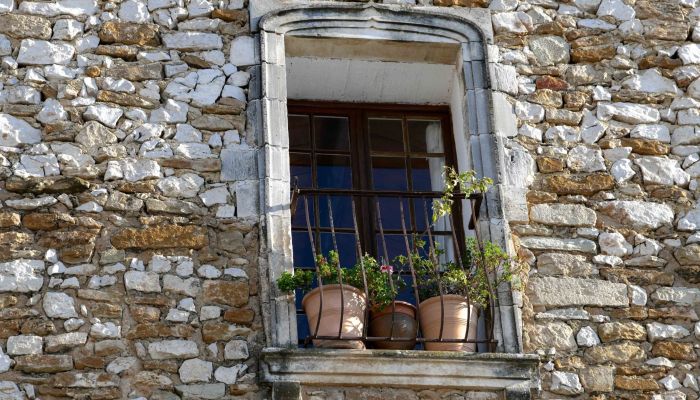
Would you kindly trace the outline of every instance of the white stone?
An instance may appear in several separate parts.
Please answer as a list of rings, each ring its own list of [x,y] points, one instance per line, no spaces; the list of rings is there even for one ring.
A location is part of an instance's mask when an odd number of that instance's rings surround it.
[[[242,88],[235,86],[229,85],[225,85],[221,93],[221,97],[232,98],[245,102],[247,101],[246,93]]]
[[[77,211],[98,213],[103,211],[103,207],[97,203],[93,201],[89,201],[91,202],[84,203],[74,209]]]
[[[629,180],[636,174],[632,167],[633,163],[630,159],[622,159],[621,160],[615,161],[611,167],[610,171],[613,176],[618,183],[622,183]]]
[[[583,393],[583,388],[579,380],[579,375],[572,373],[557,371],[552,372],[552,378],[551,391],[555,393],[569,395],[573,395]]]
[[[632,253],[633,249],[632,245],[627,242],[622,234],[615,232],[610,233],[608,232],[604,232],[599,235],[598,239],[601,250],[603,253],[621,257]]]
[[[214,319],[218,318],[221,314],[221,308],[217,306],[202,306],[200,310],[199,316],[201,321]]]
[[[54,292],[48,292],[44,294],[43,301],[43,308],[47,316],[51,318],[56,318],[65,319],[78,317],[75,307],[74,299],[70,296],[64,293]]]
[[[207,0],[191,0],[187,8],[188,13],[190,18],[194,18],[204,16],[208,16],[214,8],[212,4]]]
[[[665,389],[669,391],[678,389],[682,387],[682,386],[679,380],[673,375],[669,375],[664,378],[660,380],[659,379],[659,383],[663,385]]]
[[[684,186],[688,184],[690,180],[690,175],[680,167],[678,160],[671,159],[664,157],[646,156],[635,159],[635,163],[640,167],[645,184],[677,185]]]
[[[675,367],[675,363],[664,357],[656,357],[646,361],[645,364],[656,366],[662,366],[666,367],[671,368]]]
[[[172,322],[187,322],[189,319],[189,312],[181,310],[174,309],[170,309],[166,317],[166,320]]]
[[[577,334],[576,339],[578,345],[584,347],[592,347],[600,344],[600,340],[597,334],[594,329],[589,326],[586,326],[581,328]]]
[[[43,207],[49,206],[54,204],[58,201],[54,197],[50,196],[45,196],[43,197],[28,199],[8,200],[4,203],[9,207],[24,210],[30,210]]]
[[[612,16],[619,21],[626,21],[633,20],[636,14],[634,8],[626,4],[621,0],[602,0],[596,15],[600,17],[603,16]]]
[[[40,260],[34,260],[18,259],[10,262],[0,263],[0,292],[30,292],[39,291],[43,284],[43,278],[44,262]]]
[[[596,221],[596,215],[594,211],[582,205],[574,204],[536,204],[531,207],[530,212],[530,217],[532,221],[549,225],[574,226],[587,226],[594,225]]]
[[[673,146],[684,145],[694,145],[700,143],[700,132],[696,130],[694,126],[681,126],[674,129],[673,133],[671,137],[671,143]]]
[[[515,113],[518,119],[521,120],[534,123],[539,123],[544,119],[545,113],[544,107],[540,105],[532,103],[526,102],[521,102],[519,101],[515,103]]]
[[[635,138],[640,138],[645,139],[656,140],[667,143],[671,142],[671,138],[670,133],[668,127],[664,125],[652,124],[643,124],[637,125],[631,130],[630,137]]]
[[[239,372],[244,368],[242,365],[243,364],[232,367],[223,367],[225,366],[218,367],[214,373],[214,376],[217,381],[230,385],[232,385],[236,383]]]
[[[686,373],[686,375],[683,381],[683,386],[687,388],[691,389],[697,392],[698,391],[700,390],[697,379],[695,376],[689,373]]]
[[[88,16],[96,14],[99,10],[96,0],[58,0],[60,1],[50,3],[46,2],[41,2],[25,1],[20,4],[19,10],[29,14],[38,14],[50,17],[61,15],[81,16],[86,15]]]
[[[159,180],[157,186],[164,195],[170,197],[190,198],[196,196],[199,190],[204,183],[204,179],[198,175],[191,173],[186,173],[178,177],[174,176],[167,177]]]
[[[598,104],[597,113],[598,119],[605,121],[612,119],[632,124],[647,123],[657,123],[660,119],[660,114],[658,110],[650,106],[638,104],[626,103],[619,103],[612,103]]]
[[[538,65],[545,66],[549,66],[557,64],[568,64],[569,60],[570,46],[566,40],[559,36],[537,36],[527,41],[530,49],[534,55]]]
[[[622,86],[625,88],[647,93],[676,95],[679,91],[679,90],[674,81],[664,77],[655,69],[648,69],[643,72],[629,78],[622,82]]]
[[[666,204],[638,201],[615,200],[603,203],[599,210],[614,219],[619,223],[635,229],[656,229],[661,226],[673,223],[674,214],[672,208]]]
[[[182,310],[184,310],[192,312],[196,312],[196,307],[194,303],[194,299],[190,298],[184,298],[178,302],[178,308]]]
[[[645,289],[639,286],[634,285],[630,285],[631,299],[631,304],[638,306],[646,306],[648,297]]]
[[[12,364],[12,359],[8,356],[0,352],[0,373],[8,372]],[[2,388],[0,385],[0,393],[4,393]]]
[[[590,314],[586,311],[581,309],[575,308],[567,308],[565,309],[556,309],[537,313],[535,317],[537,319],[566,320],[564,321],[573,320],[590,320]]]
[[[248,359],[249,355],[247,343],[245,340],[233,340],[226,343],[224,350],[224,360],[243,360]]]
[[[120,7],[118,15],[120,20],[128,22],[142,23],[146,23],[151,21],[151,17],[147,6],[144,2],[136,0],[126,0]]]
[[[189,159],[199,159],[208,158],[212,157],[211,149],[207,144],[201,143],[181,143],[176,146],[174,150],[175,154]]]
[[[497,13],[492,16],[492,22],[495,33],[515,33],[520,34],[527,33],[532,25],[531,19],[525,12],[506,12],[502,13]]]
[[[0,3],[0,13],[4,13],[13,11],[15,8],[15,1],[13,0],[1,0]]]
[[[197,344],[195,342],[187,340],[165,340],[163,341],[148,343],[148,352],[151,357],[156,360],[175,359],[187,359],[199,356]]]
[[[64,65],[69,64],[75,52],[75,50],[72,45],[65,43],[52,43],[47,41],[30,39],[22,39],[20,47],[19,54],[17,58],[17,62],[22,65],[42,65],[59,64]]]
[[[162,175],[160,166],[156,161],[139,159],[125,159],[119,161],[119,168],[125,180],[133,182],[153,178],[160,178]]]
[[[133,93],[135,92],[135,86],[129,81],[125,79],[119,78],[105,77],[101,82],[101,87],[104,89],[116,92]]]
[[[606,170],[605,165],[601,150],[599,149],[595,149],[584,146],[577,146],[568,153],[567,162],[567,166],[574,171],[587,172],[592,172]]]
[[[202,138],[202,134],[195,128],[188,124],[178,124],[176,128],[176,133],[173,139],[180,142],[201,142]]]
[[[7,146],[11,147],[23,144],[33,144],[41,142],[41,131],[34,128],[25,121],[7,114],[0,113],[0,132],[3,132],[0,136],[0,146]]]
[[[619,266],[623,264],[623,260],[618,256],[606,255],[599,254],[594,256],[592,260],[595,264],[604,265],[615,267]]]
[[[213,188],[204,192],[199,196],[203,203],[208,207],[218,204],[225,204],[228,202],[229,192],[226,186],[218,186],[220,187]]]
[[[690,335],[690,333],[687,329],[682,326],[678,325],[669,325],[656,322],[653,322],[646,325],[648,337],[650,342],[655,342],[660,340],[671,339],[681,339],[686,337]]]
[[[594,253],[597,251],[597,247],[595,243],[587,239],[566,239],[546,237],[525,237],[521,239],[521,243],[524,247],[535,250],[551,250],[572,251],[588,253]]]
[[[211,379],[213,368],[213,364],[210,362],[198,359],[193,359],[185,360],[179,368],[179,372],[180,380],[184,383],[203,382],[207,382]]]
[[[130,290],[134,290],[142,292],[161,292],[161,288],[159,276],[157,273],[151,272],[146,272],[131,270],[124,274],[124,280],[126,288]]]
[[[525,123],[518,129],[518,135],[528,137],[534,139],[539,142],[541,142],[543,138],[543,133],[541,129],[533,127]]]
[[[123,115],[123,111],[121,108],[111,107],[107,105],[103,104],[97,104],[95,105],[88,106],[83,116],[87,120],[96,120],[105,125],[111,128],[115,128],[118,120]]]
[[[669,302],[687,305],[693,305],[700,302],[700,289],[696,288],[672,287],[659,287],[652,295],[653,300],[664,302]]]
[[[690,64],[696,64],[700,63],[700,45],[695,43],[689,43],[681,46],[677,53],[685,65]]]
[[[91,326],[90,332],[90,336],[97,339],[117,339],[121,337],[121,327],[111,322],[107,322],[103,323],[96,323]]]
[[[166,47],[171,49],[195,51],[202,50],[207,50],[220,49],[224,46],[220,35],[211,33],[195,32],[180,32],[167,34],[162,36],[163,43]]]
[[[203,383],[199,384],[180,385],[175,386],[175,390],[182,395],[182,398],[189,399],[218,399],[224,397],[226,394],[226,385],[222,383]]]
[[[58,175],[60,174],[60,169],[58,161],[54,154],[50,154],[46,155],[24,155],[20,156],[20,162],[14,165],[15,169],[15,175],[23,177],[38,177]]]
[[[255,56],[255,40],[249,36],[239,36],[231,41],[230,50],[230,63],[238,67],[252,65],[256,63]]]
[[[109,363],[106,368],[106,371],[111,374],[120,374],[120,373],[133,368],[137,365],[138,361],[136,357],[118,357]]]
[[[80,22],[72,19],[61,19],[56,21],[53,27],[53,33],[52,40],[73,40],[77,36],[83,32],[84,25]]]
[[[68,115],[62,106],[57,100],[53,99],[47,99],[44,103],[41,111],[37,115],[37,120],[44,124],[56,123],[54,122],[66,120]]]
[[[530,279],[527,290],[533,305],[541,305],[547,307],[565,307],[595,305],[600,306],[626,307],[630,304],[626,284],[610,282],[596,279],[540,277]]]
[[[85,324],[85,320],[78,318],[71,318],[64,321],[64,327],[68,333],[76,330],[78,329]]]
[[[581,140],[581,133],[579,128],[570,126],[555,126],[548,128],[545,132],[545,139],[548,141],[555,141],[557,140],[567,142],[577,142]]]
[[[189,106],[185,103],[172,100],[173,99],[168,99],[163,107],[157,109],[151,112],[149,122],[161,122],[172,123],[187,122],[187,114],[189,110]]]
[[[195,278],[183,279],[177,276],[168,274],[163,276],[163,287],[165,291],[169,291],[182,294],[193,297],[197,296],[201,289],[201,285],[200,280]]]
[[[19,355],[42,354],[42,348],[43,342],[41,337],[33,335],[20,335],[18,336],[10,336],[7,340],[6,347],[8,355]]]

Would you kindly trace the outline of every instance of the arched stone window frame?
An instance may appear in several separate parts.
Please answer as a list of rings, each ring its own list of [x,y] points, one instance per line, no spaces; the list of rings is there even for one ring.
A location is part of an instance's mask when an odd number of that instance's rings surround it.
[[[275,282],[281,273],[292,269],[292,255],[289,205],[288,140],[286,102],[285,35],[396,41],[456,43],[460,46],[464,97],[462,113],[463,129],[469,143],[473,167],[480,175],[494,178],[495,185],[488,193],[480,216],[482,236],[508,248],[510,244],[507,220],[511,214],[520,217],[527,212],[523,189],[510,187],[506,177],[506,153],[503,140],[516,135],[516,122],[512,104],[508,102],[499,85],[515,76],[499,76],[510,71],[496,64],[497,53],[494,46],[489,9],[449,8],[424,6],[408,8],[403,6],[368,3],[315,2],[274,0],[252,0],[251,5],[251,27],[256,34],[256,48],[261,66],[256,72],[261,86],[249,103],[248,113],[257,134],[259,146],[261,225],[260,289],[267,343],[273,348],[267,353],[268,365],[263,367],[269,375],[279,359],[278,348],[296,348],[297,335],[294,305],[289,296],[277,290]],[[522,353],[520,309],[510,285],[499,287],[499,299],[494,335],[499,342],[498,352]],[[504,202],[504,193],[508,193],[508,201]]]

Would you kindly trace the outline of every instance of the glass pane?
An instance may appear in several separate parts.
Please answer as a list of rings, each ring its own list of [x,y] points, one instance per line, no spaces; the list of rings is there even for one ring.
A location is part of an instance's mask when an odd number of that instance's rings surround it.
[[[430,157],[426,158],[412,158],[410,161],[411,165],[412,187],[414,191],[442,191],[443,187],[443,181],[442,174],[445,161],[443,157]]]
[[[384,230],[401,230],[401,219],[400,198],[383,197],[379,197],[377,201],[379,205],[382,226]],[[411,231],[409,200],[407,199],[403,199],[404,220],[407,231]],[[379,227],[377,223],[376,231],[379,232]]]
[[[314,268],[314,261],[308,234],[307,232],[297,231],[292,231],[293,257],[293,264],[295,268]]]
[[[336,233],[336,241],[338,249],[340,264],[342,268],[352,267],[356,262],[357,258],[356,256],[355,237],[354,233]],[[328,252],[334,249],[331,233],[321,233],[321,248],[325,256]]]
[[[290,168],[291,186],[294,187],[295,183],[299,185],[300,188],[313,188],[312,181],[311,158],[308,154],[290,153]]]
[[[307,199],[308,204],[309,216],[309,224],[313,230],[315,226],[314,196],[298,196],[296,203],[296,209],[292,218],[292,228],[303,228],[306,232],[307,226],[305,210],[306,211],[305,199]]]
[[[291,149],[302,149],[307,150],[311,148],[310,131],[310,126],[309,117],[305,115],[288,115],[289,144]]]
[[[444,149],[442,137],[441,125],[440,121],[408,120],[407,123],[407,127],[411,152],[430,153],[442,153]]]
[[[354,226],[352,216],[352,201],[350,196],[324,196],[319,196],[319,209],[321,226],[327,228],[331,226],[330,223],[329,200],[330,199],[333,221],[335,228],[351,228]]]
[[[414,209],[415,220],[416,222],[415,229],[421,232],[425,231],[427,227],[432,224],[433,206],[433,198],[413,198],[412,201]]]
[[[350,157],[346,156],[326,155],[317,155],[317,188],[343,188],[348,189],[352,188],[352,179]]]
[[[369,134],[370,146],[372,151],[386,151],[403,153],[405,151],[403,142],[402,121],[401,119],[385,119],[373,118],[369,120]]]
[[[372,170],[373,188],[376,190],[400,190],[404,191],[408,189],[405,164],[405,159],[396,157],[372,157]]]
[[[349,151],[349,125],[348,118],[343,117],[318,116],[314,118],[314,131],[316,148],[320,150],[340,150]]]

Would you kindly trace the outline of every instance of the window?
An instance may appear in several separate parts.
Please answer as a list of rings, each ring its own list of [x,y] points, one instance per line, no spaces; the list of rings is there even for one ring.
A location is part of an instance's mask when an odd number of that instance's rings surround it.
[[[342,267],[354,265],[357,258],[356,239],[352,211],[354,203],[362,252],[366,252],[388,261],[401,254],[407,254],[403,233],[404,226],[410,236],[417,235],[427,241],[426,230],[432,217],[431,201],[427,197],[410,197],[417,194],[442,191],[442,167],[456,164],[448,108],[425,106],[414,107],[300,102],[291,102],[288,111],[290,174],[293,187],[312,190],[305,203],[298,200],[293,211],[292,226],[294,267],[314,269],[314,262],[309,230],[311,230],[316,252],[323,255],[337,247]],[[461,223],[457,217],[454,232],[445,220],[430,230],[433,237],[446,251],[445,257],[452,257],[454,238],[461,244],[463,235]],[[300,342],[308,336],[308,325],[303,314],[298,311],[298,325]],[[409,283],[400,299],[416,303]],[[336,243],[332,241],[331,218],[334,226]],[[299,296],[296,309],[301,309]],[[401,225],[402,208],[404,221]]]

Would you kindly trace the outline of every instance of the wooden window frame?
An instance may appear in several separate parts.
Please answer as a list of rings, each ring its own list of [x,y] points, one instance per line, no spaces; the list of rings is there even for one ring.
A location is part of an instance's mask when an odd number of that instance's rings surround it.
[[[349,142],[353,189],[372,191],[371,172],[371,154],[368,137],[368,126],[367,122],[369,118],[400,118],[404,120],[425,118],[440,121],[443,139],[443,151],[446,166],[457,167],[457,160],[450,108],[446,105],[425,105],[370,103],[351,103],[326,101],[288,100],[288,115],[299,114],[334,116],[347,116],[349,120]],[[376,228],[375,208],[370,204],[370,198],[357,204],[357,215],[366,216],[367,223],[358,222],[362,249],[375,255],[379,255],[375,240]],[[460,202],[455,202],[453,207],[454,223],[453,230],[457,239],[456,245],[460,247],[459,251],[463,254],[465,235]],[[403,123],[403,139],[406,144],[407,132],[407,124]],[[412,226],[415,226],[415,214],[411,208],[410,215]],[[410,194],[411,180],[407,177],[409,188],[406,192]],[[312,163],[316,162],[312,151],[311,151]],[[409,156],[410,150],[404,154],[406,160]],[[406,163],[407,173],[410,169],[410,163]],[[294,177],[290,176],[292,185],[294,185]]]

